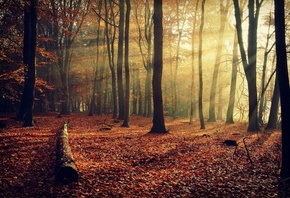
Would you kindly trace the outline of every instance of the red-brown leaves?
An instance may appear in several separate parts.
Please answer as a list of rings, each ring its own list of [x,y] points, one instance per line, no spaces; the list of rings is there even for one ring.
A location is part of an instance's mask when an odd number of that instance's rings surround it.
[[[8,127],[0,135],[0,154],[2,160],[0,166],[2,172],[0,176],[0,195],[6,197],[63,197],[67,196],[74,197],[208,197],[277,197],[278,191],[278,173],[281,159],[280,131],[261,132],[257,134],[246,132],[246,124],[240,123],[233,125],[226,125],[220,122],[216,123],[207,123],[207,130],[199,130],[199,121],[190,126],[185,120],[174,120],[167,118],[166,123],[171,133],[165,135],[148,135],[151,125],[151,118],[147,118],[132,116],[130,122],[130,128],[122,128],[119,123],[114,123],[110,116],[98,116],[90,117],[83,115],[73,115],[57,119],[56,113],[51,116],[42,116],[36,117],[36,126],[31,128],[22,128],[20,123],[15,123],[11,120],[6,120]],[[63,121],[70,119],[69,138],[70,144],[80,176],[79,182],[66,185],[55,182],[54,167],[55,169],[56,132]],[[227,147],[221,143],[226,139],[235,139],[239,144],[233,160],[233,154],[235,147]],[[246,151],[242,139],[247,136],[246,143],[254,166],[252,166],[248,160]],[[111,130],[101,131],[103,124],[110,125]],[[206,133],[210,136],[202,136]]]

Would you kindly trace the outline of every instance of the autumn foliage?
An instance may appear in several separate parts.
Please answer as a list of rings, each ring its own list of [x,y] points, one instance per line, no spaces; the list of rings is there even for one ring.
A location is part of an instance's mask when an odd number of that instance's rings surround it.
[[[166,118],[166,126],[170,133],[163,135],[148,134],[153,119],[136,116],[131,117],[130,128],[121,127],[119,123],[114,123],[110,116],[96,116],[90,117],[79,114],[74,114],[60,118],[55,114],[46,114],[48,115],[35,116],[36,126],[24,129],[21,122],[16,122],[11,119],[1,118],[7,125],[0,134],[0,153],[1,157],[0,197],[277,197],[279,191],[278,187],[281,152],[281,131],[262,131],[258,133],[247,132],[247,123],[237,123],[233,125],[227,125],[222,122],[207,123],[207,129],[201,131],[197,120],[190,126],[187,120]],[[55,175],[56,145],[57,133],[64,121],[69,120],[71,124],[68,129],[69,141],[79,175],[79,181],[67,184],[56,181]],[[226,139],[236,140],[238,144],[237,149],[221,144]],[[243,140],[244,137],[249,152],[248,157]],[[249,160],[249,156],[253,162],[252,165]]]

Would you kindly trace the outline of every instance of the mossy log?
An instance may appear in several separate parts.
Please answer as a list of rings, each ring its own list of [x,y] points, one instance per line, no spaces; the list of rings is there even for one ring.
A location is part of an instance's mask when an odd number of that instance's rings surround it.
[[[57,141],[56,163],[56,180],[59,181],[66,183],[69,182],[77,182],[78,180],[78,173],[76,165],[74,161],[70,146],[69,147],[68,128],[68,123],[64,123],[64,124],[60,131],[59,129]]]

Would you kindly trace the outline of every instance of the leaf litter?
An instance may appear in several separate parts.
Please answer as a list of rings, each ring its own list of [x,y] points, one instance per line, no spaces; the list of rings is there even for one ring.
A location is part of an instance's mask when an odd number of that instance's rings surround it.
[[[120,127],[121,123],[115,123],[109,115],[97,116],[90,117],[83,114],[74,114],[60,118],[55,114],[35,115],[36,127],[23,128],[20,123],[3,117],[8,126],[0,135],[0,154],[1,158],[0,197],[278,197],[279,172],[281,160],[281,134],[280,130],[262,131],[258,133],[246,132],[247,123],[239,123],[228,125],[222,122],[206,123],[206,130],[199,129],[199,120],[190,125],[185,119],[178,119],[166,118],[166,125],[169,130],[169,134],[163,135],[156,135],[148,134],[151,126],[151,118],[136,116],[130,117],[130,128]],[[70,119],[69,136],[69,142],[73,153],[80,177],[78,182],[65,185],[55,181],[56,135],[63,122]],[[238,143],[237,148],[226,146],[221,143],[226,139],[235,139]],[[249,161],[243,141],[244,137],[253,165]],[[105,126],[109,126],[110,130],[100,130]]]

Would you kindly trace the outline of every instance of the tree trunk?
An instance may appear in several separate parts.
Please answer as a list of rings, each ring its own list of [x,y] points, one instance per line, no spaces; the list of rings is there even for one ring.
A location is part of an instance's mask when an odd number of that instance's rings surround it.
[[[257,100],[257,91],[256,70],[256,66],[257,44],[257,30],[258,18],[261,5],[258,0],[255,7],[254,0],[249,0],[248,9],[249,7],[249,17],[248,40],[248,55],[247,57],[243,43],[242,30],[242,26],[239,2],[238,0],[234,0],[236,24],[238,39],[242,61],[246,77],[248,86],[249,100],[248,125],[248,131],[258,131],[259,129],[258,121]],[[255,9],[256,6],[256,11]]]
[[[276,73],[276,77],[274,90],[272,98],[271,105],[270,113],[267,126],[266,128],[269,129],[276,129],[277,127],[278,114],[280,93],[279,92],[279,87],[277,75]]]
[[[129,34],[130,16],[130,11],[131,9],[130,0],[126,0],[126,17],[125,36],[125,77],[126,83],[125,81],[126,89],[125,95],[124,114],[124,120],[122,126],[127,127],[129,127],[130,106],[129,104],[130,102],[130,82],[129,63]]]
[[[162,87],[161,88],[162,82],[163,59],[163,35],[162,14],[163,16],[162,9],[162,0],[154,0],[154,17],[153,15],[154,23],[154,63],[153,78],[152,82],[153,90],[153,104],[154,108],[153,121],[153,125],[151,129],[150,133],[167,133],[165,126],[164,114],[163,110]]]
[[[199,32],[199,52],[198,56],[199,68],[199,98],[198,103],[199,109],[200,127],[201,129],[205,129],[205,126],[203,114],[203,104],[202,106],[203,98],[203,86],[202,61],[202,35],[204,23],[204,10],[205,0],[202,1],[201,12],[201,22]]]
[[[78,180],[78,174],[77,170],[69,144],[68,135],[68,123],[65,123],[62,128],[58,133],[57,145],[56,158],[56,180],[59,181],[66,183],[67,182],[77,182]]]
[[[219,36],[217,52],[215,62],[214,68],[212,81],[210,95],[209,117],[208,121],[211,122],[215,122],[216,120],[216,98],[217,86],[219,71],[220,64],[221,60],[221,56],[223,47],[224,37],[224,33],[227,17],[227,15],[229,7],[229,2],[228,0],[226,6],[223,5],[223,1],[220,1],[220,23]]]
[[[198,7],[199,1],[196,1],[195,10],[194,18],[193,22],[192,37],[192,66],[192,70],[191,89],[190,107],[190,115],[189,124],[192,124],[193,122],[193,118],[196,117],[196,109],[197,109],[195,93],[196,91],[194,79],[195,79],[195,65],[194,61],[195,57],[195,43],[194,39],[195,37],[195,33],[197,17]]]
[[[281,103],[282,125],[282,163],[280,176],[283,178],[290,178],[290,156],[289,152],[290,148],[290,124],[289,126],[290,118],[290,102],[289,104],[290,96],[289,79],[288,72],[285,35],[285,17],[284,0],[275,0],[275,28],[276,32],[275,36],[276,40],[276,44],[277,66],[277,73],[279,85]]]
[[[31,0],[30,5],[26,5],[24,12],[24,44],[23,55],[25,79],[24,85],[24,89],[21,101],[18,117],[19,121],[24,119],[24,126],[34,126],[33,119],[33,114],[32,116],[33,110],[34,95],[35,81],[35,67],[36,47],[37,27],[36,29],[37,21],[37,0]]]
[[[115,32],[115,27],[111,27],[114,29],[112,29],[113,33],[112,38],[110,38],[110,33],[109,33],[111,29],[109,29],[109,24],[107,23],[105,23],[105,28],[106,40],[108,57],[110,72],[111,70],[112,88],[112,92],[113,118],[117,118],[117,93],[116,82],[116,78],[114,62],[114,50]],[[105,2],[105,18],[107,22],[109,18],[108,8],[107,5],[107,1],[103,1]],[[113,21],[113,23],[115,23],[114,19],[112,19]],[[111,7],[111,5],[108,6]],[[112,3],[111,1],[110,3]],[[110,40],[111,39],[113,40]]]
[[[235,33],[234,39],[233,54],[232,67],[231,82],[230,93],[230,97],[228,106],[227,113],[226,123],[229,124],[234,123],[233,115],[234,109],[235,99],[236,91],[237,75],[239,62],[238,55],[238,47],[237,34]]]
[[[117,80],[118,92],[118,96],[119,112],[118,119],[123,120],[124,118],[124,99],[123,80],[123,52],[124,34],[124,0],[120,0],[119,3],[120,10],[119,29],[118,47],[118,51],[117,70]]]

